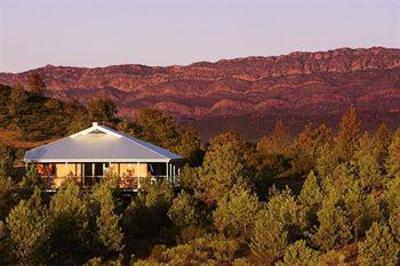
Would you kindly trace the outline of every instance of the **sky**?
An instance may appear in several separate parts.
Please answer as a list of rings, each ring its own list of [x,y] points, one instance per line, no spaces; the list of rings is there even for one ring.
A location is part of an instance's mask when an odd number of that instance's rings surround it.
[[[185,65],[198,61],[216,61],[221,59],[251,56],[265,56],[286,54],[295,51],[314,51],[348,47],[353,48],[379,46],[400,48],[400,0],[290,0],[268,0],[260,1],[250,0],[154,1],[116,0],[112,1],[76,0],[0,0],[0,72],[20,72],[43,66],[47,64],[91,67],[130,63],[161,66],[170,65]]]

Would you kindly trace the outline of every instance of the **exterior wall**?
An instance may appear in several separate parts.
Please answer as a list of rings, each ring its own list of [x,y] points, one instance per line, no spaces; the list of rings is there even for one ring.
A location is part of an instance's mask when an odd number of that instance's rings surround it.
[[[129,176],[142,177],[146,177],[148,174],[148,164],[146,163],[111,163],[110,166],[114,174],[121,176]],[[119,166],[119,171],[118,169]]]
[[[56,168],[56,176],[58,177],[75,176],[81,176],[81,165],[78,163],[67,163],[69,164],[63,163],[57,163],[55,164]]]
[[[111,171],[116,175],[120,177],[120,186],[121,188],[125,188],[140,187],[140,178],[142,177],[146,177],[148,174],[148,164],[146,163],[112,163],[110,166]]]
[[[110,163],[109,170],[114,174],[120,177],[120,188],[140,188],[140,184],[141,178],[146,177],[150,174],[149,171],[149,167],[148,163]],[[76,183],[81,185],[82,177],[82,167],[81,163],[52,163],[51,166],[54,170],[52,179],[44,176],[44,178],[48,178],[49,182],[49,188],[59,188],[64,181],[68,178],[73,178]],[[51,164],[44,164],[48,166]]]
[[[69,178],[73,177],[75,182],[79,183],[80,185],[81,179],[81,165],[78,163],[67,163],[69,164],[63,163],[57,163],[56,166],[56,176],[54,179],[53,183],[55,188],[59,188],[64,181],[68,178]]]

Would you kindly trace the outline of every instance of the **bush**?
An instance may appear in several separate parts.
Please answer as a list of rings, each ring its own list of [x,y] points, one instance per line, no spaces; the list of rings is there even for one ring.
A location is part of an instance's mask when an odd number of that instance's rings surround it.
[[[313,250],[306,246],[306,242],[304,240],[301,240],[297,241],[293,244],[289,246],[285,252],[283,260],[279,262],[275,265],[280,266],[301,266],[316,265],[318,260],[318,255],[319,255],[317,251]]]
[[[398,245],[394,240],[390,232],[389,227],[383,224],[374,223],[368,231],[366,235],[366,239],[358,244],[359,251],[358,260],[361,266],[384,265],[388,266],[393,265],[397,265],[397,255],[399,250]]]
[[[256,196],[251,194],[248,188],[238,185],[236,185],[223,199],[218,202],[218,205],[213,215],[214,217],[214,224],[218,231],[228,237],[237,237],[243,240],[248,240],[250,237],[250,233],[254,226],[254,219],[260,207],[260,204]]]

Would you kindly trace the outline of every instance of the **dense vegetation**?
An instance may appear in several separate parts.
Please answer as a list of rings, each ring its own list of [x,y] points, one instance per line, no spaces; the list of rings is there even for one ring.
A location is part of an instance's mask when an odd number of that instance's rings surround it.
[[[90,190],[84,193],[72,182],[67,182],[52,196],[41,192],[42,184],[34,169],[29,169],[21,181],[13,170],[15,152],[11,147],[0,146],[0,264],[49,265],[292,265],[345,265],[349,263],[364,265],[395,265],[399,264],[400,219],[400,130],[392,133],[383,125],[374,133],[363,132],[354,108],[348,111],[336,132],[324,125],[316,127],[309,125],[297,136],[289,136],[283,122],[277,122],[274,130],[254,144],[248,142],[235,132],[226,132],[213,137],[206,146],[200,145],[195,131],[181,126],[171,117],[158,111],[144,110],[132,121],[116,118],[116,107],[109,100],[92,101],[87,108],[79,107],[84,116],[75,116],[67,126],[77,129],[97,117],[123,131],[181,153],[189,158],[181,176],[181,187],[177,192],[168,182],[146,183],[134,198],[124,197],[116,187],[118,177],[108,176]],[[45,117],[50,121],[57,121],[57,113],[48,113]]]

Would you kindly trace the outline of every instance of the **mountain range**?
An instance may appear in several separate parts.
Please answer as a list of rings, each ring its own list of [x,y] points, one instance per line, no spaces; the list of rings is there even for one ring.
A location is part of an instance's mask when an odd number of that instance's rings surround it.
[[[163,67],[132,64],[91,68],[47,65],[43,67],[19,73],[0,73],[0,83],[13,86],[18,84],[26,86],[30,73],[39,73],[46,83],[46,95],[67,101],[78,100],[84,103],[92,97],[108,97],[115,101],[122,116],[133,116],[139,108],[156,108],[169,112],[184,123],[197,127],[203,139],[207,139],[210,135],[229,129],[237,130],[249,139],[257,139],[272,128],[277,120],[282,120],[293,133],[298,132],[309,122],[315,124],[326,123],[331,126],[336,126],[342,115],[352,106],[356,108],[365,128],[373,130],[383,121],[393,128],[400,126],[400,49],[374,47],[366,49],[357,49],[343,48],[321,52],[294,52],[286,55],[263,57],[259,56],[207,62],[199,62],[184,66],[175,65]]]

